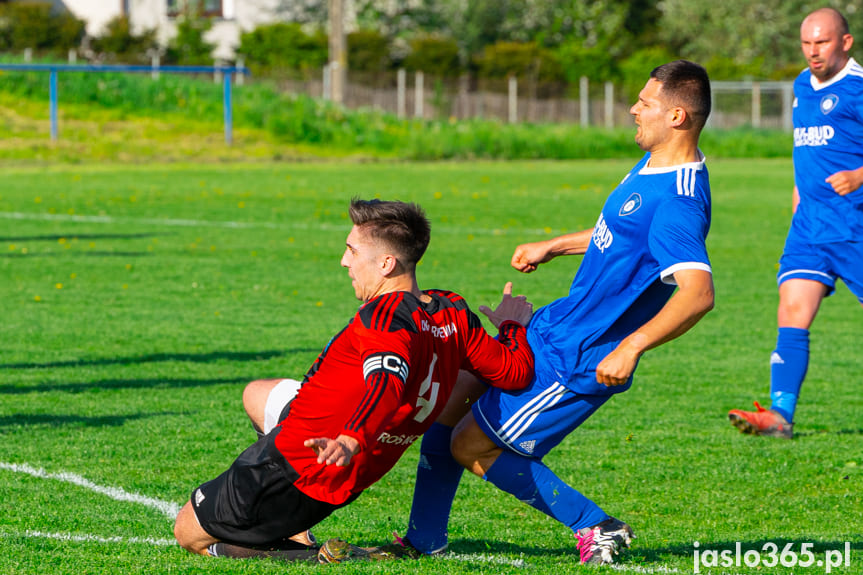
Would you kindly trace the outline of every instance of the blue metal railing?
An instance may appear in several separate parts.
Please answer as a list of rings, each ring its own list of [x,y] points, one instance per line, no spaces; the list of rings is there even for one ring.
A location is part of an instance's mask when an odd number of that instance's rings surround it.
[[[214,66],[155,66],[133,65],[83,65],[61,64],[0,64],[0,70],[49,72],[49,87],[51,138],[55,142],[58,138],[58,98],[57,77],[59,72],[101,72],[146,73],[156,74],[163,73],[196,73],[223,74],[223,112],[225,140],[226,144],[231,145],[233,141],[232,112],[232,79],[235,74],[249,75],[249,70],[244,67]]]

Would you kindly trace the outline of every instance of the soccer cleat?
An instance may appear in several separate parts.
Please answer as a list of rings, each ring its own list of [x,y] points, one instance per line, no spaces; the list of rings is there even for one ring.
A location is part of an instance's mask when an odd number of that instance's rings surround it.
[[[577,531],[575,535],[578,541],[577,545],[580,555],[581,564],[594,564],[601,565],[614,563],[613,556],[618,554],[621,547],[629,548],[633,535],[631,527],[618,519],[612,517],[591,528],[583,528]]]
[[[730,422],[743,433],[765,436],[792,439],[793,435],[793,423],[789,423],[782,415],[775,411],[763,408],[758,402],[753,402],[758,411],[752,412],[740,410],[731,410],[728,415]]]
[[[341,539],[336,538],[326,541],[321,547],[318,554],[319,563],[339,563],[348,561],[367,560],[381,561],[399,559],[418,559],[425,554],[415,548],[408,539],[395,535],[396,540],[392,543],[376,547],[364,548],[349,543]],[[446,551],[446,547],[427,554],[431,556],[441,555]]]

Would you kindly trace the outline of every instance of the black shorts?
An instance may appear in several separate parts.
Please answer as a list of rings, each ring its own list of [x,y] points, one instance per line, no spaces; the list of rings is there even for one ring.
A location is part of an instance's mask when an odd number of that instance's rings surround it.
[[[191,497],[193,509],[202,528],[210,535],[224,542],[253,547],[277,547],[286,538],[311,528],[339,508],[355,500],[356,495],[340,505],[318,501],[299,491],[293,484],[299,475],[277,450],[273,442],[275,433],[261,438],[242,453],[225,473],[195,489]]]

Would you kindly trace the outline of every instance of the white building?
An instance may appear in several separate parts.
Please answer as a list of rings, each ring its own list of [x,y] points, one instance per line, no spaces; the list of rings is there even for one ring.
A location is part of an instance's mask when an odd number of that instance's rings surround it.
[[[195,1],[199,13],[211,18],[213,25],[204,38],[216,46],[212,57],[219,59],[232,59],[238,46],[241,32],[251,30],[262,24],[270,23],[278,19],[277,10],[280,0],[53,0],[54,4],[67,10],[77,17],[87,22],[87,33],[92,36],[100,35],[109,21],[121,15],[128,17],[134,33],[156,28],[159,42],[165,45],[176,33],[176,22],[183,6]]]

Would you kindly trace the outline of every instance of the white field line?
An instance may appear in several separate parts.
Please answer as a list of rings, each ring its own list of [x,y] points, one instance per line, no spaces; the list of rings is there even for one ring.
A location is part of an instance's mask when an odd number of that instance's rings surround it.
[[[74,484],[109,497],[116,500],[141,504],[157,510],[172,520],[176,517],[180,508],[178,504],[164,501],[134,493],[129,493],[120,488],[100,486],[79,475],[67,472],[55,473],[49,473],[42,469],[38,469],[25,464],[13,464],[0,462],[0,468],[19,473],[24,473],[39,478],[56,480]]]
[[[100,486],[79,475],[67,472],[49,473],[26,464],[13,464],[0,462],[0,469],[27,474],[38,478],[58,480],[74,484],[104,495],[116,500],[137,503],[159,510],[170,519],[174,519],[179,511],[180,505],[133,493],[129,493],[119,488]],[[61,533],[50,533],[28,530],[23,535],[30,538],[43,538],[75,542],[124,543],[141,543],[159,546],[167,546],[177,544],[174,540],[144,537],[106,537],[87,534],[80,535]],[[531,565],[523,559],[511,559],[500,556],[485,554],[464,554],[448,553],[440,556],[437,560],[510,566],[517,568],[527,568]],[[659,565],[651,567],[645,567],[636,565],[614,564],[610,568],[622,572],[631,572],[646,575],[671,575],[684,573],[678,569]],[[4,538],[17,537],[21,535],[0,532],[0,537]]]
[[[529,567],[529,565],[524,559],[509,559],[504,557],[486,554],[463,554],[447,553],[443,555],[435,558],[436,560],[465,562],[472,563],[477,562],[521,568]]]
[[[176,540],[171,539],[144,537],[124,537],[116,536],[106,537],[87,534],[50,533],[28,530],[23,533],[23,537],[32,538],[40,538],[71,542],[125,543],[139,544],[145,544],[159,546],[172,546],[177,544]],[[5,538],[14,538],[22,535],[0,532],[0,537]]]
[[[0,218],[14,220],[57,221],[81,223],[114,224],[175,227],[202,227],[240,229],[312,230],[333,231],[347,231],[351,228],[348,223],[342,224],[314,223],[295,221],[282,223],[270,222],[253,222],[217,221],[190,219],[120,217],[105,215],[54,214],[14,212],[0,212]],[[445,233],[483,235],[505,235],[511,232],[503,228],[470,228],[434,225],[432,231]],[[552,231],[547,229],[518,229],[518,233],[529,235],[551,235]],[[566,230],[558,230],[560,234]]]

